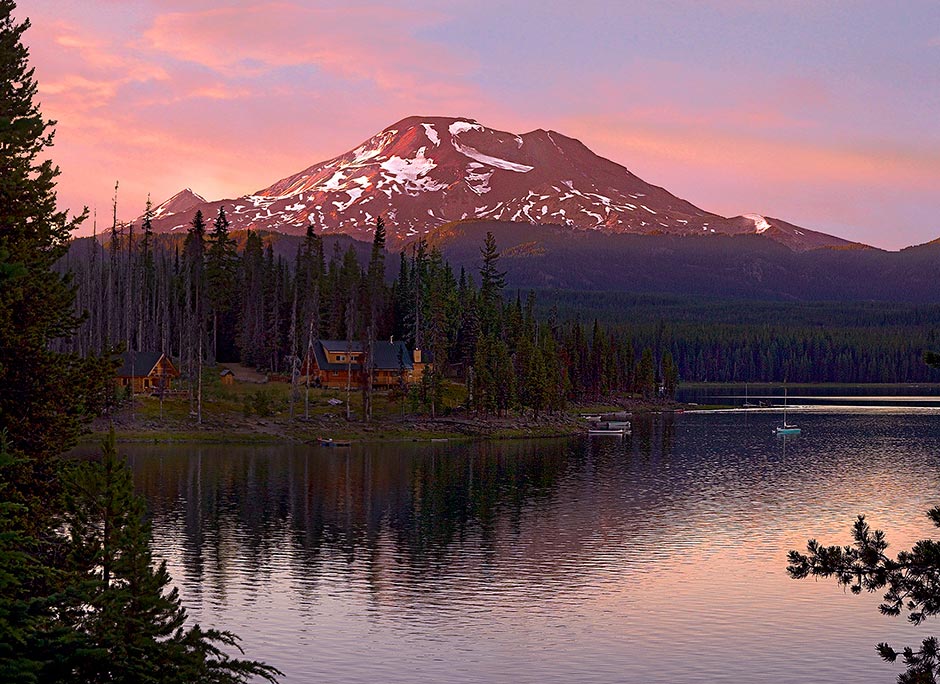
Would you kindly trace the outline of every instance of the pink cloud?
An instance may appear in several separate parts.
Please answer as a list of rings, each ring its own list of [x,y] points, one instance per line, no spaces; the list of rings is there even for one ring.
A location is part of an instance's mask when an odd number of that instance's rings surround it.
[[[123,82],[155,80],[167,80],[169,76],[165,68],[160,65],[133,55],[121,46],[90,36],[87,31],[77,26],[61,22],[56,22],[47,28],[55,45],[64,49],[64,54],[72,67],[109,73],[119,75]]]
[[[493,63],[471,35],[454,38],[455,13],[446,2],[424,12],[369,1],[333,6],[324,3],[227,1],[222,8],[216,0],[169,0],[87,5],[35,0],[27,40],[36,66],[44,115],[59,120],[53,159],[63,168],[59,195],[64,206],[108,208],[115,179],[121,180],[121,216],[138,216],[149,191],[157,202],[188,185],[209,198],[236,197],[345,151],[400,118],[414,114],[471,116],[492,127],[519,132],[548,126],[578,138],[599,153],[709,210],[725,213],[760,211],[813,226],[870,223],[888,195],[922,210],[906,224],[940,233],[940,226],[924,226],[925,206],[940,185],[937,139],[922,135],[913,149],[894,130],[856,127],[852,115],[896,122],[897,98],[846,102],[844,89],[820,72],[798,67],[767,71],[750,64],[736,65],[732,74],[710,64],[646,59],[613,60],[601,70],[577,72],[566,63]],[[735,0],[714,0],[736,12]]]
[[[894,249],[936,237],[939,225],[924,225],[918,214],[924,196],[940,185],[940,149],[927,145],[917,149],[873,143],[852,145],[820,144],[790,139],[776,140],[745,132],[735,133],[666,124],[660,128],[613,117],[570,118],[559,122],[561,130],[582,140],[598,153],[619,162],[649,182],[657,184],[707,210],[727,215],[756,212],[779,217],[817,230],[829,230],[843,236]],[[910,230],[894,233],[900,226],[921,225],[916,238]]]
[[[31,30],[31,51],[41,66],[37,73],[39,80],[39,89],[45,108],[65,113],[70,117],[72,113],[109,108],[125,86],[153,82],[166,82],[171,77],[163,67],[122,51],[120,47],[92,37],[79,26],[58,21],[49,23],[41,23]]]
[[[193,12],[176,12],[157,16],[144,38],[151,49],[209,68],[226,77],[259,76],[281,67],[309,67],[323,70],[339,77],[372,81],[382,90],[393,91],[433,87],[447,91],[464,90],[458,83],[475,65],[444,47],[412,37],[416,29],[432,25],[439,17],[379,5],[364,7],[305,7],[288,3],[269,3],[258,6],[230,7]]]
[[[902,184],[909,188],[928,189],[940,185],[940,149],[926,145],[919,148],[856,141],[853,145],[816,143],[791,139],[773,139],[745,131],[730,132],[693,126],[677,126],[673,120],[657,126],[624,118],[586,117],[566,119],[563,124],[570,133],[592,142],[595,151],[616,160],[630,160],[631,171],[638,172],[636,166],[649,160],[658,168],[671,168],[673,176],[684,167],[696,168],[697,173],[717,173],[727,178],[735,176],[758,178],[764,183],[796,179],[803,183],[857,183],[875,187],[885,184]]]
[[[63,206],[109,206],[114,180],[121,180],[120,215],[137,216],[149,192],[157,202],[187,185],[209,197],[233,197],[256,190],[318,161],[340,153],[398,119],[418,112],[463,114],[486,100],[468,77],[475,64],[415,34],[441,19],[433,13],[411,13],[379,6],[338,9],[310,9],[287,3],[241,4],[219,9],[193,9],[190,3],[176,3],[188,10],[140,17],[141,35],[108,37],[108,24],[72,14],[69,20],[36,18],[29,34],[45,115],[59,121],[53,158],[62,169],[58,193]],[[273,71],[287,67],[306,72],[300,83],[271,77]]]

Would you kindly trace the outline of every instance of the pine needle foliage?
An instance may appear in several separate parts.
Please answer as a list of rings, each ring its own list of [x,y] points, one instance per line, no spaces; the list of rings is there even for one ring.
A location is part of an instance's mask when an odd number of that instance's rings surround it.
[[[844,546],[824,546],[814,539],[808,540],[806,553],[790,550],[788,572],[794,579],[817,578],[835,578],[840,586],[848,587],[853,594],[883,592],[883,600],[879,607],[881,614],[897,617],[905,612],[910,624],[919,625],[927,619],[940,614],[940,542],[933,540],[920,540],[909,550],[900,551],[894,559],[887,554],[888,543],[884,531],[871,529],[864,516],[859,515],[853,527],[853,544]],[[919,648],[905,647],[899,651],[885,643],[878,644],[876,650],[885,661],[893,663],[900,659],[907,668],[898,678],[899,684],[935,684],[940,676],[940,649],[936,637],[927,637]],[[940,507],[934,507],[927,514],[936,527],[940,527]]]
[[[71,612],[79,616],[78,623],[84,641],[81,659],[74,662],[68,675],[71,681],[131,683],[137,682],[158,683],[201,681],[237,684],[258,677],[274,682],[280,672],[259,662],[230,657],[230,652],[242,652],[233,633],[187,626],[187,615],[164,562],[155,562],[151,549],[151,528],[146,519],[143,500],[134,493],[131,471],[116,453],[113,428],[102,447],[102,461],[82,463],[73,469],[65,480],[67,511],[64,522],[70,536],[68,570],[74,576]]]

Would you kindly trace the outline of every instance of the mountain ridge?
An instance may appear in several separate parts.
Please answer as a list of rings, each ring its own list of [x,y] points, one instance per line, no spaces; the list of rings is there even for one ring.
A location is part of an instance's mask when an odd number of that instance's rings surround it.
[[[319,234],[344,233],[368,241],[378,216],[383,216],[391,245],[401,245],[450,222],[469,219],[510,221],[610,234],[730,235],[758,234],[799,251],[828,247],[864,249],[868,246],[753,213],[729,218],[708,212],[636,176],[623,165],[597,155],[578,140],[552,130],[536,129],[520,135],[488,128],[469,118],[412,116],[391,125],[348,152],[316,164],[253,193],[238,198],[191,204],[190,196],[154,218],[154,229],[162,233],[185,230],[197,209],[202,209],[208,220],[224,205],[233,229],[275,230],[289,234],[302,234],[310,224]]]
[[[830,301],[931,303],[936,301],[936,265],[940,260],[940,241],[907,248],[898,252],[875,249],[820,249],[795,251],[778,242],[754,234],[694,236],[635,234],[605,235],[588,231],[572,233],[559,227],[466,220],[442,226],[427,239],[431,246],[439,249],[454,269],[475,273],[480,264],[480,250],[485,234],[492,231],[501,253],[500,268],[505,271],[509,288],[684,295],[748,300],[787,301]]]

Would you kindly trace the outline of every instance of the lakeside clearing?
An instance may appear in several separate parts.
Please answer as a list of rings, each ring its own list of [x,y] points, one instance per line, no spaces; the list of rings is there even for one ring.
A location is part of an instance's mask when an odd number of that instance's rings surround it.
[[[582,434],[588,426],[581,413],[678,411],[684,406],[672,401],[644,401],[635,397],[619,397],[611,402],[572,404],[563,412],[534,414],[530,411],[504,416],[484,416],[465,410],[466,389],[462,384],[451,382],[445,384],[442,409],[436,417],[431,417],[414,398],[391,392],[375,392],[373,420],[367,423],[361,420],[361,391],[349,392],[350,418],[346,414],[347,393],[342,390],[300,388],[295,400],[293,420],[290,411],[291,386],[287,383],[250,381],[222,384],[215,372],[207,372],[203,381],[202,423],[198,424],[188,396],[175,395],[162,400],[150,395],[137,395],[125,400],[109,415],[95,421],[85,441],[99,440],[113,423],[118,442],[272,443],[295,442],[314,442],[320,437],[359,442],[536,438]]]

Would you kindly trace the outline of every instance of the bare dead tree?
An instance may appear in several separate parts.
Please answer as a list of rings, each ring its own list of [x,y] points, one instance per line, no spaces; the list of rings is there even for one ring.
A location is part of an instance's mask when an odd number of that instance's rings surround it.
[[[291,383],[289,419],[292,423],[295,416],[295,405],[298,393],[298,384],[299,370],[297,360],[298,353],[297,346],[297,310],[298,300],[297,285],[295,281],[290,328],[289,333],[291,348]]]
[[[353,325],[355,318],[355,294],[350,292],[348,304],[346,311],[346,331],[347,335],[346,354],[347,371],[346,386],[346,416],[347,420],[351,420],[350,394],[351,390],[352,350],[352,337],[354,328]]]

